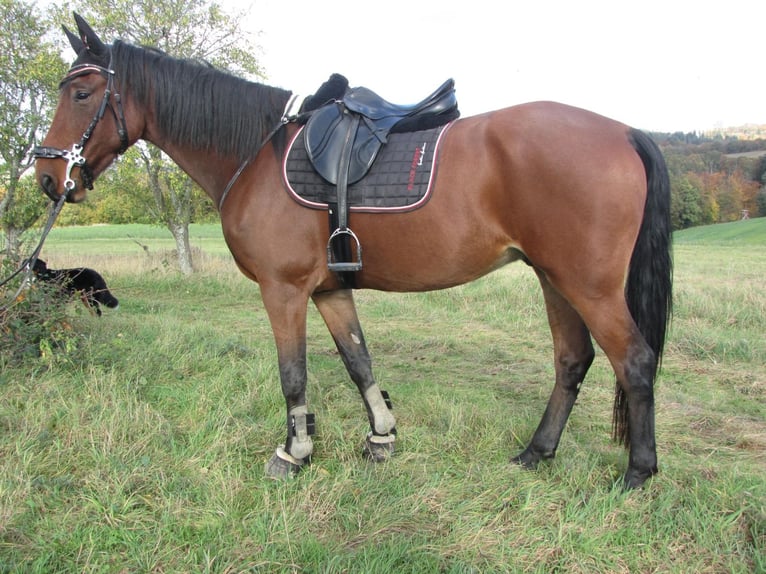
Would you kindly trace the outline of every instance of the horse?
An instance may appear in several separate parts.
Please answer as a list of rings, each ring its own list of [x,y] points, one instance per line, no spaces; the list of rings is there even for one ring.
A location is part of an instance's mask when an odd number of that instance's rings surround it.
[[[512,262],[521,261],[533,269],[541,287],[553,344],[555,378],[548,404],[528,445],[510,461],[530,469],[555,455],[564,428],[594,356],[594,340],[607,356],[616,377],[612,427],[613,439],[628,450],[627,468],[618,481],[626,489],[639,488],[658,471],[655,438],[654,385],[660,365],[672,306],[672,259],[669,175],[659,147],[644,132],[592,112],[554,102],[531,102],[452,121],[442,135],[431,197],[416,209],[387,213],[355,212],[354,228],[366,254],[363,267],[354,273],[353,288],[328,266],[327,246],[331,230],[325,212],[302,205],[287,193],[281,162],[289,140],[302,128],[284,113],[293,92],[240,78],[210,66],[118,40],[106,45],[85,21],[75,13],[78,35],[63,27],[77,56],[60,85],[60,97],[49,130],[36,154],[36,179],[49,198],[82,202],[95,179],[123,152],[141,138],[159,147],[205,191],[218,208],[225,240],[240,271],[259,285],[276,346],[280,380],[287,413],[287,437],[265,464],[267,476],[280,479],[295,476],[310,460],[313,450],[314,417],[307,406],[307,306],[312,299],[332,336],[347,371],[362,397],[371,427],[363,445],[366,456],[375,461],[387,460],[395,450],[396,421],[374,376],[369,353],[354,302],[354,288],[409,293],[442,289],[470,282]]]

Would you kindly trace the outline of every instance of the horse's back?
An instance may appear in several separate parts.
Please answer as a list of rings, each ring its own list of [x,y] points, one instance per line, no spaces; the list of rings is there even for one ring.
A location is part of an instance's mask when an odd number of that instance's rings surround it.
[[[360,235],[370,248],[366,251],[369,273],[362,273],[362,283],[376,288],[411,289],[437,288],[470,280],[522,256],[539,269],[554,271],[562,265],[588,265],[596,255],[611,273],[627,265],[641,221],[646,194],[646,180],[643,166],[631,143],[629,126],[591,112],[552,102],[534,102],[454,121],[443,138],[433,195],[424,208],[402,216],[384,216],[377,219],[358,218]],[[393,276],[406,280],[401,286]],[[422,286],[412,279],[422,277]]]
[[[438,176],[444,189],[450,186],[449,180],[470,171],[474,180],[482,183],[475,191],[484,205],[487,219],[497,217],[504,229],[527,256],[539,256],[537,245],[546,251],[573,251],[583,248],[585,241],[610,243],[610,237],[625,237],[625,250],[630,251],[641,222],[646,193],[646,177],[643,165],[631,142],[629,126],[589,111],[553,102],[534,102],[466,118],[452,127]]]
[[[517,173],[533,172],[537,178],[544,173],[554,180],[565,170],[569,177],[590,176],[594,172],[601,176],[610,163],[621,163],[625,161],[637,166],[635,152],[630,142],[631,128],[625,124],[587,110],[555,102],[541,101],[522,104],[459,120],[454,126],[449,139],[463,139],[467,148],[472,148],[482,155],[493,155],[507,166],[512,165]]]

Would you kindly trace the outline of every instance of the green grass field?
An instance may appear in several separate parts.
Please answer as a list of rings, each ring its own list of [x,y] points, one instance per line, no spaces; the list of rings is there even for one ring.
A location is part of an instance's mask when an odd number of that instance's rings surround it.
[[[610,441],[613,377],[603,353],[597,355],[554,460],[531,472],[510,465],[508,461],[529,440],[541,416],[553,382],[552,348],[540,291],[533,274],[522,264],[512,265],[469,285],[423,295],[357,292],[358,307],[381,387],[391,392],[398,427],[397,454],[386,464],[373,465],[362,460],[361,448],[368,425],[362,404],[316,311],[309,312],[309,399],[318,424],[313,464],[296,479],[284,483],[265,479],[263,465],[284,437],[284,410],[271,331],[256,286],[237,272],[216,225],[192,227],[198,272],[188,279],[175,272],[170,234],[156,226],[114,226],[55,229],[41,254],[51,267],[90,266],[102,272],[121,305],[98,320],[76,302],[68,306],[74,347],[69,353],[45,351],[40,358],[5,364],[0,377],[0,573],[125,572],[491,573],[496,572],[743,573],[766,572],[766,288],[766,218],[677,233],[675,253],[675,311],[662,372],[656,386],[657,436],[661,472],[641,491],[624,493],[613,485],[627,466],[627,453]]]

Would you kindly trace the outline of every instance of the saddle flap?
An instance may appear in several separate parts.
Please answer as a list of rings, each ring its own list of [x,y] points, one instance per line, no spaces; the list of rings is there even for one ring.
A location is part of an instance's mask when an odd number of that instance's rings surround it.
[[[314,168],[325,180],[334,185],[338,183],[340,161],[345,142],[350,138],[354,141],[348,168],[348,183],[353,184],[360,180],[368,171],[383,144],[364,122],[355,122],[341,103],[335,103],[323,107],[313,112],[305,127],[305,138],[307,154]],[[354,131],[354,124],[359,125]]]

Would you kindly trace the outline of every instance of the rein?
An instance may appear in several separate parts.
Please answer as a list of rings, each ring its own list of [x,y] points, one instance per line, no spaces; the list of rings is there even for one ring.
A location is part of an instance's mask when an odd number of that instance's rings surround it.
[[[30,257],[24,261],[15,272],[1,282],[0,287],[5,285],[26,269],[25,279],[21,284],[9,303],[0,307],[0,312],[6,311],[17,298],[23,289],[25,284],[31,273],[35,263],[42,249],[44,242],[53,226],[67,198],[67,194],[63,194],[54,205],[37,246]]]
[[[253,155],[244,161],[242,163],[229,181],[224,190],[218,203],[218,211],[221,212],[225,200],[229,192],[244,171],[267,143],[286,122],[282,119],[276,127],[269,132],[269,133],[259,145]]]
[[[64,150],[48,146],[39,146],[34,149],[32,154],[35,159],[53,159],[60,158],[67,161],[66,177],[64,183],[65,195],[74,190],[76,185],[71,175],[72,170],[75,166],[80,167],[83,184],[86,189],[93,189],[93,180],[92,171],[87,164],[82,151],[97,125],[104,115],[108,106],[114,117],[120,142],[120,147],[117,153],[120,155],[126,151],[128,147],[127,128],[120,94],[115,92],[114,97],[116,104],[116,110],[110,103],[110,98],[114,89],[114,71],[110,60],[109,67],[105,68],[92,64],[84,64],[73,67],[60,83],[60,87],[75,78],[93,73],[101,73],[108,81],[100,107],[83,134],[79,143],[73,144],[71,150]]]
[[[259,145],[256,149],[255,153],[241,164],[226,186],[218,203],[218,211],[221,212],[225,200],[229,192],[246,168],[264,147],[284,125],[296,120],[299,111],[305,98],[296,94],[289,98],[279,122],[268,134]]]

